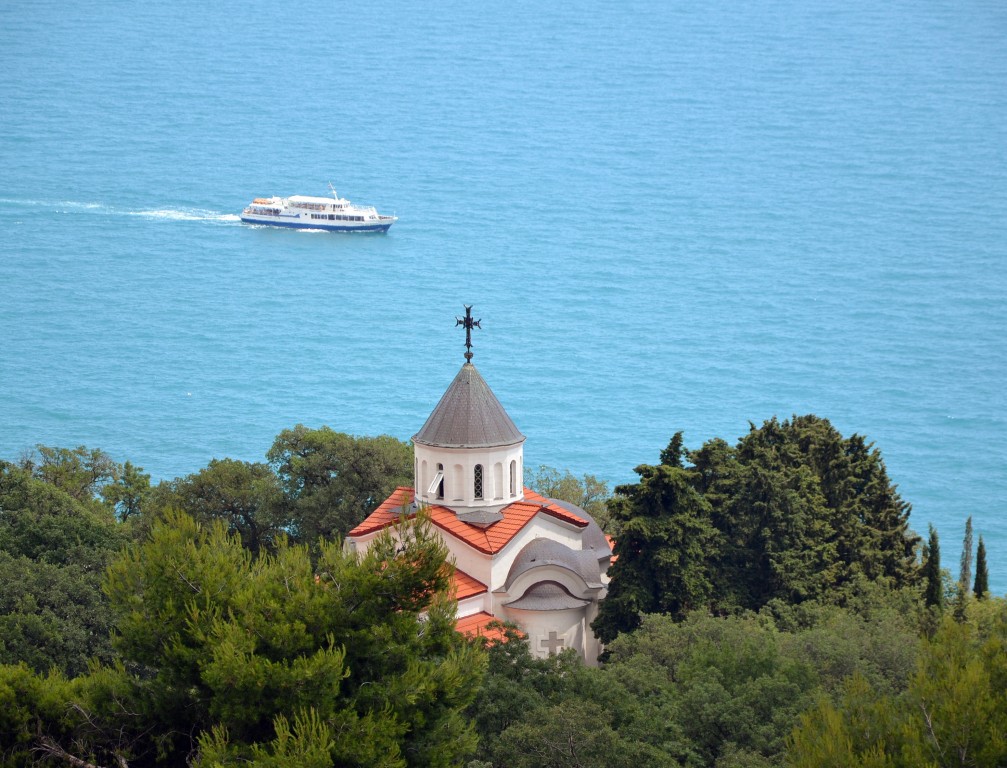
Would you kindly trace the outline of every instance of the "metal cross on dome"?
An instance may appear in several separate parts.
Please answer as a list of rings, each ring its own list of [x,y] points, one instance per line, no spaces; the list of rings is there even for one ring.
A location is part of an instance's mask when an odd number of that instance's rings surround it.
[[[481,328],[481,320],[473,320],[471,313],[472,305],[464,305],[466,312],[465,318],[460,318],[456,317],[456,326],[461,325],[466,329],[466,352],[464,356],[469,363],[474,355],[471,351],[472,346],[471,339],[471,332],[473,328]]]

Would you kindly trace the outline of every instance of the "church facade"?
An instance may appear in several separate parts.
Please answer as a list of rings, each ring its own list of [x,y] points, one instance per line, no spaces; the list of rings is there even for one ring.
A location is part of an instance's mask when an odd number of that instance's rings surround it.
[[[465,309],[466,361],[420,430],[414,436],[414,487],[400,487],[347,536],[347,546],[363,552],[380,531],[394,525],[403,514],[413,515],[423,506],[455,565],[458,630],[470,634],[494,634],[485,626],[495,619],[515,623],[527,637],[532,653],[541,657],[572,647],[590,664],[595,664],[602,649],[589,628],[607,591],[607,572],[612,556],[611,545],[598,525],[585,511],[569,503],[544,497],[524,487],[524,438],[471,361],[471,329],[479,325]]]

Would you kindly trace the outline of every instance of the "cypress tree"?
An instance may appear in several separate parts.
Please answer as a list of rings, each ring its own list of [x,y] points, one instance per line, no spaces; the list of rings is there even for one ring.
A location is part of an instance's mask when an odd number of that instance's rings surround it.
[[[929,539],[927,547],[927,557],[924,567],[924,574],[926,582],[925,595],[925,601],[927,606],[934,606],[939,609],[943,609],[943,587],[941,575],[939,542],[936,530],[931,523],[929,527]]]
[[[592,625],[596,635],[605,643],[611,642],[618,634],[636,629],[643,613],[667,613],[679,619],[693,609],[705,609],[712,590],[706,562],[716,543],[716,532],[710,523],[710,505],[694,487],[696,471],[663,464],[659,466],[641,465],[634,470],[640,477],[640,483],[615,487],[615,496],[609,503],[609,511],[621,530],[614,552],[619,557],[611,569],[612,579],[608,595]]]
[[[976,573],[973,591],[977,599],[984,599],[988,592],[988,573],[986,559],[986,551],[982,536],[980,535],[976,555]]]
[[[963,542],[963,549],[960,562],[960,576],[959,578],[960,588],[963,595],[967,594],[971,580],[973,535],[972,520],[970,515],[966,521],[965,536]]]

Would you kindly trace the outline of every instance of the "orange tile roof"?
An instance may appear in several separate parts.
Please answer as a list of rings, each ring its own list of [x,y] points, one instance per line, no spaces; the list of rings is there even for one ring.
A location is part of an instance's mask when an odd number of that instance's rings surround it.
[[[456,569],[453,576],[453,584],[455,591],[455,599],[460,600],[480,594],[487,591],[488,587],[484,584],[473,577],[460,570]]]
[[[456,621],[456,631],[469,637],[483,637],[489,640],[506,641],[506,636],[500,627],[486,627],[491,622],[496,621],[495,617],[485,612],[480,612]]]
[[[401,516],[413,517],[410,507],[413,497],[412,488],[398,487],[384,502],[361,523],[351,530],[348,535],[352,537],[365,535],[382,529],[398,521]]]
[[[541,512],[582,528],[588,525],[587,521],[557,505],[551,503],[544,497],[525,488],[523,500],[509,504],[502,509],[503,519],[486,528],[482,528],[459,520],[454,511],[444,506],[433,506],[429,508],[430,520],[440,528],[485,554],[494,554],[499,551],[516,536],[535,515]],[[400,487],[359,525],[349,532],[350,537],[365,535],[382,529],[394,523],[405,513],[408,518],[414,515],[409,506],[413,498],[413,488]]]

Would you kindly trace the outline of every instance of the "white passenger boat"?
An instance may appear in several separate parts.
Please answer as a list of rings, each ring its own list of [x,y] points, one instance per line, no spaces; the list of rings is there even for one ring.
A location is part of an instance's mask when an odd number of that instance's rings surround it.
[[[288,197],[257,197],[242,211],[241,220],[246,223],[307,229],[319,229],[344,232],[386,232],[398,217],[379,214],[375,208],[356,205],[338,195],[330,183],[333,198],[295,195]]]

